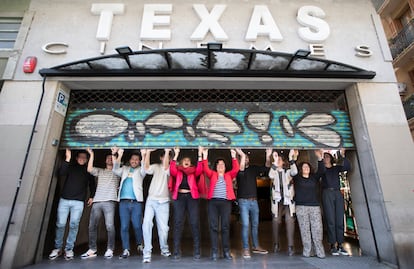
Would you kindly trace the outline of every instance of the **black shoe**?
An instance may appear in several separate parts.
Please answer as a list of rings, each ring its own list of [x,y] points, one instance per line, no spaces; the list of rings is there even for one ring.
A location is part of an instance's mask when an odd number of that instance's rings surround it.
[[[224,259],[228,260],[232,260],[233,258],[231,254],[229,254],[231,253],[227,251],[223,253],[223,255]]]
[[[338,256],[340,254],[345,256],[349,256],[349,253],[341,246],[340,245],[337,249]]]
[[[336,256],[340,255],[336,247],[331,247],[330,252],[331,255]]]
[[[175,261],[179,261],[181,259],[181,255],[178,253],[174,253],[172,256],[172,260]]]

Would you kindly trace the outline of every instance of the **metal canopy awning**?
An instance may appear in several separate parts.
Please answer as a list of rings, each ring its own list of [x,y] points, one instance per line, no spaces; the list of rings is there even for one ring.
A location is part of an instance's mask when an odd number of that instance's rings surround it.
[[[229,77],[286,77],[309,78],[328,78],[371,79],[377,74],[373,71],[369,71],[342,63],[316,58],[308,57],[306,51],[299,51],[293,54],[278,52],[247,49],[225,49],[197,48],[163,49],[140,51],[133,51],[126,47],[115,54],[81,60],[39,70],[40,76],[61,76],[92,77],[109,76],[206,76]]]

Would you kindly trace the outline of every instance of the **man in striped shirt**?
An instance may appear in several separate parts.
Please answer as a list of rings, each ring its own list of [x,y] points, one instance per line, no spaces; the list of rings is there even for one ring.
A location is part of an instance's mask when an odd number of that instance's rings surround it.
[[[90,155],[88,163],[87,171],[94,176],[98,178],[96,192],[94,197],[90,215],[89,228],[89,250],[85,253],[81,255],[82,260],[98,256],[97,255],[97,228],[102,214],[104,215],[108,241],[107,245],[107,249],[104,255],[105,258],[109,259],[113,257],[113,252],[115,245],[115,227],[114,222],[115,208],[117,200],[117,191],[120,178],[112,172],[113,165],[112,156],[110,153],[106,155],[105,162],[106,166],[105,169],[99,168],[93,166],[94,158],[94,154],[93,150],[88,148],[87,150]]]

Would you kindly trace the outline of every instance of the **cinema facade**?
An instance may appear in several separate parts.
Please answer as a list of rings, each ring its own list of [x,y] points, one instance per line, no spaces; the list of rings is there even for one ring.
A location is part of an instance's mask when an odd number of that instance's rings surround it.
[[[53,231],[49,223],[56,205],[55,196],[60,189],[55,171],[62,158],[63,149],[107,149],[115,145],[129,149],[148,147],[160,148],[178,146],[189,149],[202,145],[218,149],[233,147],[260,149],[271,147],[280,150],[298,147],[305,154],[316,149],[346,149],[354,169],[348,174],[352,196],[352,204],[358,229],[358,239],[363,253],[402,268],[408,268],[413,261],[414,245],[414,211],[410,208],[414,201],[414,148],[399,96],[390,53],[380,20],[371,1],[352,0],[340,1],[242,1],[204,1],[200,4],[189,1],[123,1],[119,3],[87,1],[31,1],[30,7],[23,15],[19,35],[20,53],[9,59],[0,96],[1,156],[0,212],[3,217],[0,223],[0,236],[2,243],[1,268],[19,267],[40,261],[49,250],[47,239]]]

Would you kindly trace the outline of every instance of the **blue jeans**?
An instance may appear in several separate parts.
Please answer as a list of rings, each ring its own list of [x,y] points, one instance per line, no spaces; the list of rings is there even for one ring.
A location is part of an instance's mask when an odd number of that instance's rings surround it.
[[[141,245],[143,240],[142,229],[142,203],[135,200],[121,200],[119,203],[119,211],[121,227],[121,237],[123,249],[130,249],[129,238],[129,227],[131,221],[133,226],[137,246],[138,245]]]
[[[158,233],[159,241],[160,248],[162,253],[169,252],[168,239],[169,225],[168,227],[169,215],[169,211],[170,205],[169,201],[160,202],[156,200],[146,200],[145,211],[142,229],[143,229],[144,246],[145,246],[143,251],[144,257],[150,257],[152,250],[152,236],[153,220],[155,216]]]
[[[69,230],[66,242],[65,250],[71,250],[74,248],[74,244],[76,239],[79,227],[79,223],[83,212],[84,206],[84,202],[77,200],[69,200],[62,198],[60,198],[57,211],[56,231],[55,244],[55,248],[62,248],[63,244],[63,239],[67,222],[68,215],[70,214]]]
[[[249,249],[249,224],[251,227],[252,247],[255,248],[259,246],[258,239],[259,210],[257,200],[242,199],[238,199],[242,228],[242,244],[244,249]]]
[[[114,222],[115,208],[116,202],[112,201],[104,201],[102,202],[97,202],[93,203],[92,208],[90,213],[89,228],[89,248],[93,250],[97,250],[97,231],[98,225],[102,215],[103,214],[105,220],[105,224],[107,232],[108,243],[107,244],[107,249],[114,250],[115,244],[115,235],[116,235]]]

